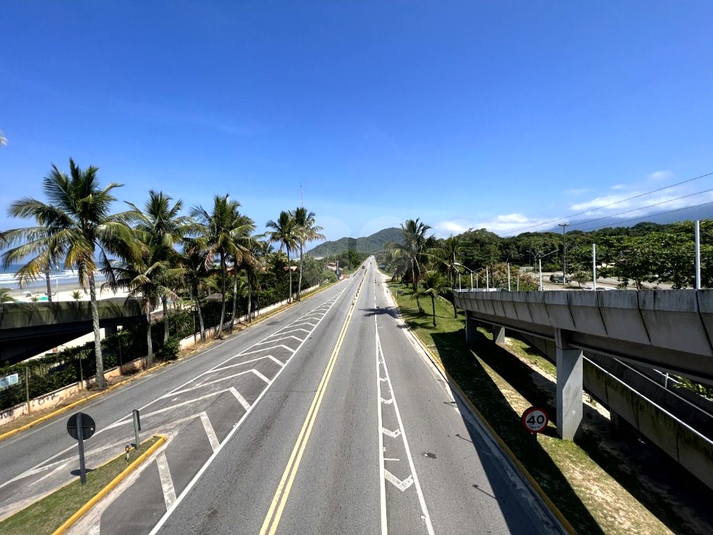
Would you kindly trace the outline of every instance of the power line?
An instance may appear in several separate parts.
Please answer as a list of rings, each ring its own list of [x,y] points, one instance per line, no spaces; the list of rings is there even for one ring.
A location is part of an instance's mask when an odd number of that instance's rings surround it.
[[[661,212],[653,213],[644,215],[626,220],[618,221],[617,224],[641,220],[646,218],[669,214],[681,211],[713,204],[713,200],[708,202],[702,203],[697,205],[693,205]],[[584,231],[589,230],[593,230],[597,225],[587,228],[580,230]]]
[[[655,193],[688,183],[713,175],[713,171],[686,180],[633,196],[610,203],[606,205],[596,207],[580,212],[564,216],[537,224],[525,227],[512,231],[514,236],[515,235],[527,230],[536,228],[563,220],[582,215],[598,210],[610,207],[620,203],[639,198]]]
[[[689,194],[675,198],[643,206],[613,214],[589,220],[571,223],[570,226],[577,226],[610,218],[629,213],[634,212],[661,205],[702,194],[712,192],[713,188],[712,188],[698,192]],[[645,214],[640,217],[644,218],[652,214]]]

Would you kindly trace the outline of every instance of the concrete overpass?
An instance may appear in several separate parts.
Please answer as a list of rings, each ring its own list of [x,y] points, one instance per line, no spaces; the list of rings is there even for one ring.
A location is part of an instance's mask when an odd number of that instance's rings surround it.
[[[67,342],[92,331],[90,301],[66,302],[0,303],[0,366],[18,362]],[[101,327],[112,327],[145,321],[137,300],[122,298],[101,299],[97,304]]]
[[[525,292],[488,292],[467,290],[455,292],[455,304],[466,311],[466,336],[469,341],[476,340],[478,324],[494,326],[494,342],[503,344],[506,329],[515,331],[556,364],[557,377],[555,406],[557,431],[561,438],[573,439],[580,428],[583,412],[582,387],[611,411],[613,420],[623,419],[713,489],[713,424],[710,410],[706,413],[692,404],[686,404],[680,396],[642,376],[638,377],[623,362],[642,370],[654,368],[711,383],[713,379],[713,290],[668,290],[595,292],[573,291]]]
[[[713,345],[710,340],[713,329],[713,290],[664,290],[589,292],[581,291],[521,292],[483,292],[466,290],[454,292],[456,305],[467,312],[466,337],[473,338],[478,321],[553,341],[556,348],[557,386],[557,430],[563,438],[573,438],[581,422],[582,351],[587,351],[713,383]],[[502,329],[498,335],[505,336]]]

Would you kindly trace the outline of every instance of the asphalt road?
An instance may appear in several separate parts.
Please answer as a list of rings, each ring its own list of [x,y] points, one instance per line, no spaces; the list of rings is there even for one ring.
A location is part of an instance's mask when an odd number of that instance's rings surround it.
[[[167,434],[167,444],[75,526],[71,533],[261,533],[406,533],[557,533],[560,529],[549,513],[462,404],[403,327],[380,275],[370,260],[364,269],[345,281],[196,356],[149,375],[82,408],[96,420],[99,431],[87,442],[88,466],[117,455],[132,440],[131,409],[141,409],[143,435]],[[76,443],[66,435],[66,416],[0,443],[0,516],[69,480],[76,467]]]

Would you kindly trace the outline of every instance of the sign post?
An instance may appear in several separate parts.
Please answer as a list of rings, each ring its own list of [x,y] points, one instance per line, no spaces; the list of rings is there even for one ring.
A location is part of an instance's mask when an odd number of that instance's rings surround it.
[[[86,484],[86,468],[85,463],[84,440],[91,438],[94,433],[96,428],[95,423],[89,415],[79,412],[70,417],[67,423],[67,430],[70,436],[78,441],[78,447],[80,470],[80,478],[82,486]]]
[[[140,441],[139,432],[141,431],[139,410],[133,409],[133,420],[135,436],[135,447],[138,451],[140,445]]]
[[[549,421],[549,417],[545,409],[533,406],[524,411],[521,418],[521,422],[526,431],[528,431],[533,437],[532,447],[533,451],[533,456],[536,452],[537,434],[545,430]]]

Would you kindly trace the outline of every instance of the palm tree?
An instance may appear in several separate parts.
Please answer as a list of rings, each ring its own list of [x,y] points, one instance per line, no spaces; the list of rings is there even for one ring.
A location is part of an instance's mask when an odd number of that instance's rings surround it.
[[[427,296],[431,298],[432,307],[433,327],[437,326],[435,303],[435,299],[444,291],[447,289],[447,285],[441,274],[435,271],[431,271],[426,274],[424,281],[424,289],[413,295]]]
[[[14,302],[15,300],[10,294],[11,290],[10,288],[0,288],[0,303]]]
[[[183,267],[183,276],[189,287],[191,298],[194,303],[194,307],[198,315],[201,340],[205,342],[205,327],[202,312],[200,298],[201,290],[205,283],[205,279],[209,276],[212,261],[207,249],[200,239],[185,239],[183,255],[179,258]]]
[[[181,200],[176,201],[171,207],[171,197],[166,195],[162,192],[156,192],[150,189],[149,196],[143,211],[131,203],[126,203],[132,208],[127,214],[127,220],[134,223],[134,228],[144,235],[148,244],[165,254],[166,258],[156,260],[164,260],[174,267],[178,264],[178,255],[174,248],[175,244],[179,243],[182,239],[193,231],[195,226],[190,218],[179,215],[183,204]],[[164,342],[169,338],[168,296],[164,294],[161,299],[163,308],[164,330]]]
[[[413,291],[417,292],[418,281],[422,271],[422,264],[424,260],[426,250],[430,240],[425,234],[431,227],[421,222],[418,218],[416,220],[408,219],[405,223],[401,225],[404,239],[404,244],[393,244],[396,250],[397,256],[405,256],[408,262]]]
[[[220,339],[225,320],[227,277],[227,260],[230,255],[242,256],[243,252],[235,241],[240,239],[244,231],[241,227],[242,220],[239,216],[238,209],[241,203],[229,199],[229,194],[222,196],[215,195],[213,208],[210,213],[200,206],[195,207],[191,210],[191,214],[197,221],[196,228],[206,246],[210,263],[218,255],[221,275],[222,299],[222,305],[220,322],[215,336]]]
[[[274,230],[267,233],[271,242],[280,243],[280,252],[284,246],[287,254],[287,266],[289,273],[289,293],[288,302],[292,300],[292,271],[290,263],[290,251],[296,248],[298,241],[298,231],[295,220],[288,211],[281,211],[280,215],[277,221],[269,220],[265,226]]]
[[[455,287],[456,276],[458,276],[463,246],[462,240],[460,235],[456,236],[451,235],[450,237],[445,239],[440,246],[432,249],[431,256],[441,266],[445,269],[448,275],[451,289]],[[457,318],[457,309],[453,298],[454,318]]]
[[[147,322],[147,357],[146,364],[149,369],[153,364],[153,350],[151,313],[162,299],[168,297],[175,298],[176,294],[165,282],[177,279],[181,268],[172,268],[167,258],[171,255],[167,249],[173,249],[168,245],[151,243],[151,237],[146,233],[136,231],[138,246],[119,263],[112,267],[113,275],[111,282],[105,283],[113,287],[122,287],[129,290],[129,297],[139,300]]]
[[[235,219],[232,225],[234,229],[233,244],[234,247],[231,256],[233,267],[233,297],[230,333],[233,329],[237,310],[237,305],[239,273],[239,268],[257,263],[252,251],[255,244],[255,239],[250,235],[254,232],[255,226],[252,219],[236,211],[234,215]]]
[[[43,189],[49,202],[45,203],[31,198],[20,199],[11,205],[9,213],[12,217],[33,218],[52,231],[48,236],[42,237],[37,233],[36,227],[26,229],[25,240],[30,243],[37,241],[60,258],[64,258],[64,269],[76,269],[82,287],[89,290],[94,337],[98,388],[103,389],[107,387],[104,375],[95,279],[97,268],[95,255],[98,250],[100,266],[109,273],[111,266],[108,254],[113,254],[122,249],[121,244],[130,242],[131,232],[125,223],[122,214],[110,215],[110,204],[116,200],[110,192],[121,184],[112,183],[100,189],[97,176],[98,168],[91,166],[81,170],[70,157],[69,164],[70,172],[68,176],[55,165],[43,182]]]
[[[291,214],[295,221],[300,254],[299,271],[299,277],[297,293],[297,300],[301,300],[301,290],[303,271],[303,265],[304,247],[306,243],[316,240],[322,240],[326,239],[324,235],[320,233],[323,227],[316,225],[315,214],[302,207],[298,207]]]

